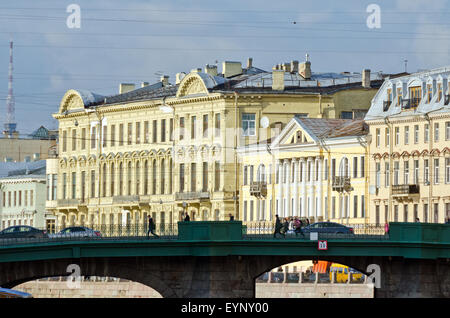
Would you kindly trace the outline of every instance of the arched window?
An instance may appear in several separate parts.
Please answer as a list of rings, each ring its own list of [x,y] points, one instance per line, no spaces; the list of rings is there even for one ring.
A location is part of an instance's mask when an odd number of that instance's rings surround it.
[[[110,168],[111,174],[111,178],[110,176],[111,183],[111,187],[110,192],[111,196],[114,196],[115,194],[115,184],[114,186],[115,180],[115,168],[114,170],[115,166],[113,162],[111,165],[111,170]]]
[[[136,187],[136,189],[135,194],[138,195],[140,194],[140,163],[138,160],[136,163],[135,176],[136,183],[135,181]]]
[[[132,166],[131,162],[128,162],[127,180],[128,183],[127,192],[128,195],[131,195],[132,177],[132,171],[131,173]]]
[[[165,159],[163,159],[161,160],[160,177],[160,193],[163,194],[164,194],[165,186]]]
[[[349,177],[349,166],[348,159],[345,157],[341,159],[339,170],[339,176],[344,177]]]
[[[148,181],[149,177],[148,164],[148,160],[145,160],[144,165],[144,194],[147,195],[148,193]]]
[[[120,162],[119,169],[119,195],[123,195],[123,164],[124,163]]]

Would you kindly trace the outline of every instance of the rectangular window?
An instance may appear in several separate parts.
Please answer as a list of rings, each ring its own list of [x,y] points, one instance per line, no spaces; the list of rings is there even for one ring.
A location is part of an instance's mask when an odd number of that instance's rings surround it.
[[[381,167],[380,167],[381,165],[378,161],[376,164],[376,187],[379,188],[380,186],[380,179],[381,171]]]
[[[434,159],[434,184],[439,184],[439,159]]]
[[[424,222],[424,223],[428,223],[428,204],[424,204],[423,208]]]
[[[429,124],[425,124],[424,127],[424,142],[427,143],[428,143],[429,137]]]
[[[418,185],[419,183],[419,160],[414,160],[414,184]]]
[[[208,190],[208,162],[203,162],[203,166],[202,185],[202,190],[203,192],[207,192]]]
[[[446,164],[445,171],[445,181],[448,185],[450,182],[450,158],[445,158],[445,166]]]
[[[76,144],[77,138],[77,134],[75,129],[72,129],[72,151],[76,151]]]
[[[52,174],[52,200],[57,200],[57,174]],[[26,197],[28,195],[25,195],[25,200],[26,201]],[[25,205],[28,203],[26,202],[25,203]]]
[[[404,144],[407,145],[409,144],[409,126],[405,126],[404,129]]]
[[[414,108],[418,106],[421,100],[422,94],[422,90],[421,86],[418,86],[414,87],[410,87],[409,90],[410,103],[409,104],[411,108]]]
[[[63,186],[62,197],[63,199],[67,199],[67,174],[65,173],[63,173],[63,181],[62,179]]]
[[[332,179],[334,179],[336,175],[336,159],[333,158],[331,162],[331,175]]]
[[[397,105],[401,105],[402,97],[402,90],[399,86],[397,89]]]
[[[179,122],[179,140],[183,140],[184,139],[185,123],[185,119],[184,117],[180,117]]]
[[[196,163],[191,163],[191,192],[195,192],[196,190],[196,172]]]
[[[333,196],[332,198],[331,211],[332,216],[330,216],[334,219],[336,216],[336,197]]]
[[[110,146],[113,147],[115,146],[116,132],[116,125],[111,125],[110,134]]]
[[[398,145],[399,143],[400,132],[400,128],[399,127],[395,127],[395,145]]]
[[[136,122],[135,131],[135,142],[136,144],[140,144],[141,140],[141,124],[140,122]]]
[[[66,152],[67,150],[67,131],[63,131],[62,136],[62,152]]]
[[[121,124],[119,126],[119,146],[123,146],[124,140],[124,126],[125,125]]]
[[[399,183],[399,163],[400,162],[396,161],[394,163],[394,185],[398,185]]]
[[[51,200],[50,192],[50,188],[51,176],[50,174],[47,174],[46,186],[47,192],[47,201]]]
[[[419,141],[419,125],[415,125],[414,128],[414,142],[416,145]]]
[[[430,103],[432,98],[432,86],[431,84],[427,84],[427,103]]]
[[[95,170],[91,170],[91,188],[90,186],[91,194],[91,198],[95,198],[96,197],[95,190],[96,186],[95,188],[96,181]]]
[[[72,172],[72,199],[75,199],[76,197],[76,172]]]
[[[404,161],[404,183],[405,185],[409,184],[409,161]]]
[[[408,205],[406,204],[402,205],[404,206],[404,218],[403,216],[404,222],[408,222]]]
[[[184,164],[180,164],[179,167],[179,191],[182,192],[184,191],[185,179],[185,173]]]
[[[220,191],[220,163],[219,161],[215,161],[215,169],[214,174],[215,172],[214,189],[216,191]]]
[[[243,136],[255,136],[256,134],[256,114],[252,113],[243,113],[242,116],[242,122]]]
[[[166,119],[162,119],[161,122],[161,142],[165,142],[166,140]]]
[[[358,159],[357,157],[353,157],[353,178],[357,178],[358,176]]]
[[[434,126],[434,141],[437,142],[439,141],[439,123],[435,123]]]
[[[174,139],[174,135],[173,133],[174,129],[174,125],[173,118],[170,118],[169,121],[169,132],[170,136],[169,134],[170,141],[173,141]]]
[[[438,83],[437,86],[437,94],[438,92],[437,100],[438,104],[441,100],[442,96],[442,83]]]
[[[353,217],[356,218],[358,217],[358,196],[355,195],[354,198],[354,206],[353,211],[354,209],[353,213]]]
[[[196,129],[197,131],[196,122],[196,116],[192,116],[191,119],[191,139],[195,139],[196,137]]]
[[[252,183],[254,180],[254,167],[252,164],[250,167],[250,181],[248,182]]]
[[[243,185],[248,185],[247,177],[248,171],[248,167],[246,164],[243,168]]]
[[[18,205],[21,206],[22,206],[22,191],[19,191],[19,196]]]
[[[95,149],[96,147],[96,127],[94,126],[92,127],[91,128],[91,149]]]
[[[424,159],[424,182],[425,184],[429,184],[429,161],[428,159]]]
[[[30,206],[33,206],[34,204],[34,190],[30,190]]]
[[[149,138],[150,140],[149,136],[150,132],[149,131],[149,121],[144,121],[144,144],[148,144],[149,142]]]
[[[86,149],[86,137],[87,139],[86,132],[86,128],[82,128],[81,133],[82,131],[81,142],[81,149],[84,150]]]
[[[364,218],[366,217],[365,199],[365,197],[363,194],[361,197],[361,217]]]
[[[243,204],[243,221],[247,221],[247,201],[244,201]]]
[[[387,161],[385,164],[385,187],[389,187],[390,179],[390,165]]]
[[[103,128],[102,133],[102,147],[107,147],[107,126],[105,125],[101,128]]]
[[[127,136],[127,144],[130,145],[132,144],[132,123],[128,123]]]
[[[81,198],[84,203],[85,195],[85,171],[82,171],[81,174]]]
[[[215,137],[220,137],[220,132],[221,126],[220,122],[221,118],[220,117],[220,113],[216,113],[215,116]]]
[[[206,114],[207,115],[203,115],[203,138],[207,138],[208,136],[208,115]]]
[[[153,120],[152,131],[152,141],[153,143],[157,143],[157,120]]]
[[[445,136],[445,140],[450,140],[450,122],[446,122],[445,124],[446,128]]]

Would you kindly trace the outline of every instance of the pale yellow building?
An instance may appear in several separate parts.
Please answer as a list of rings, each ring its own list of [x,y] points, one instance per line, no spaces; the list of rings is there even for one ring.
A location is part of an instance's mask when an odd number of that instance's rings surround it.
[[[238,152],[242,162],[242,174],[240,209],[242,220],[251,226],[252,222],[273,221],[276,214],[281,218],[292,217],[308,218],[310,222],[327,221],[349,224],[363,224],[368,222],[368,207],[367,203],[368,187],[367,161],[368,147],[367,138],[368,129],[362,120],[307,118],[294,117],[275,139],[268,144],[256,144],[238,148]]]
[[[135,89],[134,84],[121,84],[119,94],[114,96],[104,96],[81,90],[69,90],[62,99],[59,110],[54,116],[59,122],[59,151],[56,207],[50,203],[57,216],[58,226],[78,224],[92,225],[145,224],[147,215],[152,214],[157,223],[164,224],[176,222],[187,212],[193,220],[224,220],[231,214],[240,219],[238,212],[240,164],[235,151],[237,147],[262,141],[275,136],[293,116],[333,118],[362,117],[382,81],[382,74],[332,73],[323,74],[311,72],[311,62],[285,64],[267,72],[253,66],[250,58],[245,68],[238,62],[223,62],[222,73],[218,73],[217,66],[206,65],[205,69],[192,70],[189,74],[177,73],[175,84],[170,84],[167,76],[161,77],[161,82]]]
[[[370,218],[372,223],[383,223],[387,221],[414,222],[417,218],[420,222],[443,223],[450,215],[450,124],[449,86],[450,67],[445,67],[392,79],[386,79],[379,91],[374,98],[370,109],[365,119],[370,127],[371,142],[370,149],[370,183],[371,187],[370,204]]]

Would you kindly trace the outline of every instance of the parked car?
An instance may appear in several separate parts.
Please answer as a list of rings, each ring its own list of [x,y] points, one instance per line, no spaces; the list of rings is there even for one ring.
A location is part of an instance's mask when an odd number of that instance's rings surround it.
[[[74,227],[68,227],[64,229],[57,233],[49,235],[50,238],[61,238],[80,237],[101,237],[101,233],[100,232],[86,227],[76,226]]]
[[[353,228],[340,224],[332,222],[317,222],[304,227],[302,229],[303,232],[306,233],[316,232],[321,233],[344,234],[354,234]]]
[[[0,239],[19,238],[47,238],[48,236],[46,231],[45,230],[41,230],[30,226],[24,225],[15,225],[17,226],[12,226],[5,229],[0,232]]]

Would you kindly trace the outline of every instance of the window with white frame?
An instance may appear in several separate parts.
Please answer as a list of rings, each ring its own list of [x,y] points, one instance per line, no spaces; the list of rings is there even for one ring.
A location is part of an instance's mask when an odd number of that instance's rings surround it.
[[[405,185],[409,184],[409,161],[404,161],[404,183]]]
[[[437,184],[439,183],[439,159],[434,159],[434,183]]]
[[[390,177],[390,165],[387,161],[385,164],[385,187],[389,187],[390,179],[389,181]]]
[[[256,114],[248,113],[243,113],[242,116],[242,123],[243,135],[246,136],[255,136],[256,134]]]
[[[445,181],[447,184],[450,183],[450,158],[446,158],[445,161],[446,166],[445,171],[446,171],[445,174]]]
[[[427,184],[429,183],[429,161],[430,160],[426,159],[424,161],[424,183]]]
[[[415,125],[414,128],[414,142],[416,145],[419,141],[419,125]]]

